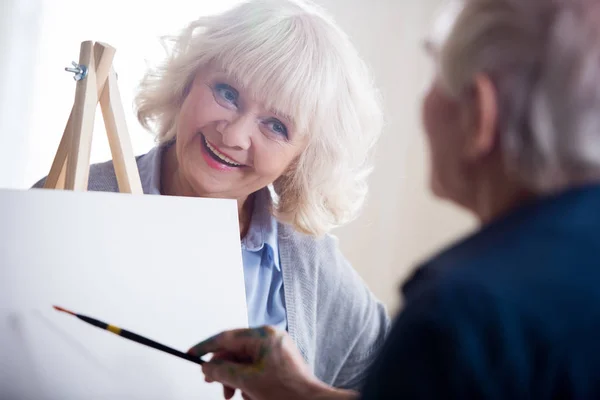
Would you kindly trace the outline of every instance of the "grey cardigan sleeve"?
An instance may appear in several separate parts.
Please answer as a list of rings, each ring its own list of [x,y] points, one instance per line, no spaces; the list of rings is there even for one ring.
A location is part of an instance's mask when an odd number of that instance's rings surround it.
[[[36,189],[43,188],[43,187],[45,184],[47,177],[43,177],[32,185],[31,188]]]
[[[391,323],[385,306],[376,299],[366,284],[341,253],[337,245],[337,239],[329,238],[326,252],[321,252],[322,264],[319,269],[320,287],[318,291],[319,300],[317,305],[320,309],[316,326],[320,342],[319,351],[331,355],[337,359],[325,359],[323,364],[315,366],[320,371],[320,375],[327,376],[334,387],[361,391],[369,367],[377,355],[389,331]]]
[[[355,336],[351,346],[348,350],[345,362],[335,378],[334,386],[341,388],[360,390],[365,379],[367,371],[377,355],[390,329],[390,322],[387,311],[382,303],[377,300],[358,276],[352,272],[352,281],[340,286],[341,291],[347,293],[340,293],[340,298],[353,296],[353,299],[348,299],[348,304],[353,305],[343,313],[348,319],[348,324],[355,325]],[[359,286],[354,288],[351,286]]]

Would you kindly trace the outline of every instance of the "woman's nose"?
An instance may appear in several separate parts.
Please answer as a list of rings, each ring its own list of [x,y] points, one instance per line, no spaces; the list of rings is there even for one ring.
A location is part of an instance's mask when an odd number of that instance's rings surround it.
[[[231,148],[235,148],[243,150],[247,150],[250,146],[252,133],[256,128],[256,123],[253,117],[249,116],[241,116],[229,121],[223,121],[222,124],[220,131],[222,135],[222,141],[224,145]]]

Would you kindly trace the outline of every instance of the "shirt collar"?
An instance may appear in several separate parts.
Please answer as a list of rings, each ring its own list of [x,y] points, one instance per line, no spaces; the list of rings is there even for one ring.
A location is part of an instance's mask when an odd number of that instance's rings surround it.
[[[280,271],[277,234],[277,222],[271,213],[272,199],[269,189],[265,187],[254,193],[254,207],[249,229],[242,241],[242,247],[249,251],[257,252],[262,250],[266,244],[272,253],[273,263],[276,269]]]
[[[265,243],[269,248],[273,259],[273,263],[276,269],[280,270],[277,235],[277,221],[271,213],[272,199],[269,188],[266,187],[254,193],[254,199],[253,214],[250,223],[249,229],[246,235],[242,240],[242,247],[249,251],[258,252],[264,249]],[[169,146],[169,144],[156,146],[138,160],[138,167],[144,191],[147,194],[151,194],[160,195],[161,181],[161,163],[164,152]]]

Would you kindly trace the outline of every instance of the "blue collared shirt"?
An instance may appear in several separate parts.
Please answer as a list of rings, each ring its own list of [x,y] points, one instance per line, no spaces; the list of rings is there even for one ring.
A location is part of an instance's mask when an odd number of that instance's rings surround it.
[[[270,325],[282,330],[287,329],[287,316],[284,297],[283,278],[280,265],[277,230],[277,222],[268,209],[271,203],[269,190],[265,188],[255,193],[254,208],[249,230],[241,242],[246,294],[246,298],[249,327],[255,327],[265,325]],[[160,195],[160,180],[162,147],[155,147],[138,161],[139,171],[145,193]]]
[[[282,274],[280,264],[278,246],[277,223],[269,211],[270,199],[268,190],[266,188],[256,193],[253,215],[248,232],[242,241],[242,254],[244,269],[245,283],[249,322],[250,326],[273,325],[283,330],[287,328]]]

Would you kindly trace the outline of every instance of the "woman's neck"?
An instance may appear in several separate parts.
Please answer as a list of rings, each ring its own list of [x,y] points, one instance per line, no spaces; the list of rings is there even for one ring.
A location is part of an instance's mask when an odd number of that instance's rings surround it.
[[[248,232],[251,222],[253,213],[255,198],[254,194],[252,194],[243,201],[238,200],[238,215],[239,221],[240,237],[244,238]]]
[[[175,145],[168,145],[163,151],[161,161],[161,170],[160,175],[161,179],[160,184],[160,191],[162,195],[192,197],[204,197],[196,194],[191,185],[184,178],[179,167]]]
[[[161,162],[161,174],[160,191],[162,195],[192,197],[201,197],[214,198],[218,196],[212,196],[208,193],[204,194],[196,192],[181,172],[177,158],[175,146],[169,146],[164,151]],[[249,229],[254,205],[254,196],[250,195],[243,198],[237,199],[238,207],[238,214],[240,234],[242,239],[246,235]]]

